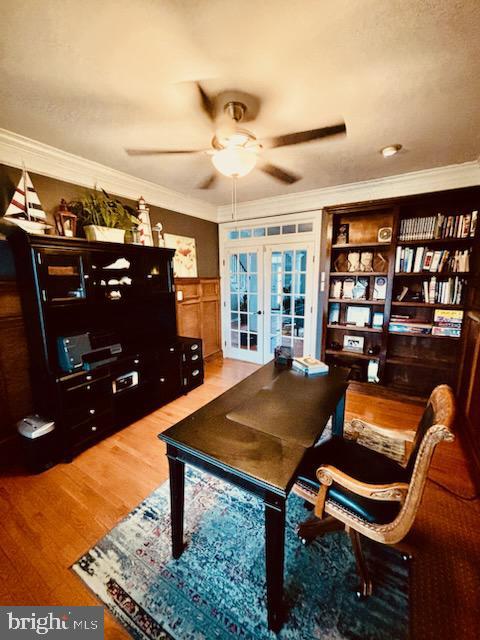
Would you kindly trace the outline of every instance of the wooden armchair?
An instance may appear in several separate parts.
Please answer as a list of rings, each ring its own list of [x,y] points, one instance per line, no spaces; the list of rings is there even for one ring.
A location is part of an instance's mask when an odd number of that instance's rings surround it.
[[[455,412],[455,403],[452,391],[446,384],[434,388],[416,431],[411,452],[406,463],[400,464],[355,442],[335,437],[311,450],[298,475],[294,489],[295,493],[314,505],[314,517],[300,524],[298,534],[306,542],[329,531],[345,528],[351,538],[361,585],[357,595],[362,598],[371,594],[372,585],[361,547],[361,535],[385,544],[397,544],[404,538],[412,526],[422,498],[432,455],[437,444],[442,441],[454,441],[451,429]],[[412,441],[412,431],[380,428],[381,434]]]

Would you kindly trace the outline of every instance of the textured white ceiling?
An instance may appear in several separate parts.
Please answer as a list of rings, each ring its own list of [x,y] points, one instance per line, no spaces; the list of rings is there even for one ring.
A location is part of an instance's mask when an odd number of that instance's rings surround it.
[[[230,181],[222,177],[213,191],[199,191],[194,187],[211,172],[210,160],[206,155],[135,158],[126,156],[124,147],[206,148],[212,135],[212,127],[199,108],[194,86],[185,81],[201,79],[211,96],[230,89],[243,90],[260,98],[259,116],[247,126],[260,138],[329,125],[345,119],[348,137],[263,151],[265,159],[305,176],[294,185],[284,186],[256,170],[238,183],[238,200],[250,200],[473,160],[480,154],[480,0],[85,0],[2,0],[2,34],[0,44],[0,126],[65,150],[218,205],[230,201]],[[378,152],[381,146],[401,142],[405,151],[385,161]]]

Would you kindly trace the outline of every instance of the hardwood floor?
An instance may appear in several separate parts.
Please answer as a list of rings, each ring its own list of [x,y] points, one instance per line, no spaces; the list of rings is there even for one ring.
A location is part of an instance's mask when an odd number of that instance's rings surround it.
[[[69,464],[63,464],[35,477],[26,476],[20,468],[13,465],[3,475],[0,487],[0,605],[40,604],[91,605],[99,603],[68,567],[75,561],[134,507],[168,477],[164,445],[157,438],[157,434],[215,397],[256,369],[256,365],[230,360],[207,362],[205,384],[86,451]],[[475,559],[480,539],[480,510],[478,502],[461,502],[429,482],[422,508],[408,542],[420,552],[414,568],[412,599],[413,638],[453,637],[457,639],[477,637],[475,601],[479,592],[478,576],[475,572]],[[347,399],[347,417],[356,416],[393,427],[415,427],[422,410],[418,405],[349,392]],[[463,495],[474,492],[462,451],[457,441],[452,445],[440,445],[432,470],[431,477]],[[105,637],[109,639],[129,637],[110,615],[105,614]]]

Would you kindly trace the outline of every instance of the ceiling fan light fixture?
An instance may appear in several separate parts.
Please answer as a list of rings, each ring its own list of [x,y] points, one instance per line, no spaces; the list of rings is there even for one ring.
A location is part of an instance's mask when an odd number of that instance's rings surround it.
[[[212,156],[212,162],[215,168],[222,174],[228,177],[241,177],[245,176],[253,170],[256,165],[257,159],[256,148],[246,148],[242,146],[232,146],[216,151]]]
[[[402,148],[402,145],[398,144],[394,144],[396,145],[389,145],[381,149],[381,152],[384,158],[390,157],[397,154]]]

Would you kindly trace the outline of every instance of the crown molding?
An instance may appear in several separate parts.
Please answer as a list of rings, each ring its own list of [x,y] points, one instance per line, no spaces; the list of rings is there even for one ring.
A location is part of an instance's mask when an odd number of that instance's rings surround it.
[[[89,188],[96,184],[100,185],[108,192],[118,196],[136,200],[142,195],[149,204],[161,207],[213,222],[217,222],[217,206],[166,188],[154,183],[111,168],[105,165],[78,156],[7,130],[0,128],[0,163],[20,168],[25,164],[29,171]]]
[[[480,185],[480,164],[478,160],[469,162],[385,177],[376,179],[272,197],[237,204],[237,220],[244,220],[319,209],[328,206],[397,197]],[[231,205],[218,206],[218,223],[231,222]]]

